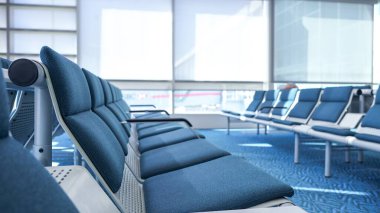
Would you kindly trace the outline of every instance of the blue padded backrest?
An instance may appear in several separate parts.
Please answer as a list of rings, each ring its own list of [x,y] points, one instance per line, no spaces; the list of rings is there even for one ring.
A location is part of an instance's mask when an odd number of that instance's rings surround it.
[[[113,102],[113,98],[111,89],[107,81],[103,79],[100,78],[104,93],[106,104],[109,104]]]
[[[85,75],[88,82],[91,95],[92,107],[93,108],[95,108],[101,106],[105,104],[105,99],[102,86],[99,79],[95,77],[96,78],[92,78],[88,76],[95,76],[85,69],[82,69]]]
[[[375,101],[374,105],[371,107],[362,121],[361,125],[362,127],[366,127],[380,129],[380,119],[379,121],[380,113],[380,87],[379,87],[376,94]]]
[[[63,116],[70,115],[85,111],[91,109],[91,99],[90,92],[83,73],[82,72],[80,67],[74,63],[71,62],[53,50],[48,47],[43,47],[41,50],[41,55],[40,55],[42,62],[46,65],[48,69],[54,70],[54,79],[56,79],[53,86],[55,91],[58,103],[60,107],[61,112]],[[62,80],[67,78],[67,81]],[[66,71],[70,70],[71,72]]]
[[[324,121],[329,122],[337,122],[339,118],[347,106],[349,101],[350,101],[352,91],[352,87],[350,86],[346,86],[348,87],[333,87],[325,88],[321,98],[321,102],[316,109],[313,114],[311,118],[314,120]]]
[[[248,111],[255,112],[258,108],[262,102],[264,98],[265,94],[265,91],[255,91],[255,93],[253,99],[253,100],[247,108],[246,111]]]
[[[74,205],[56,182],[37,160],[31,155],[29,151],[25,150],[21,144],[14,140],[8,137],[8,130],[9,115],[7,97],[2,73],[0,73],[0,97],[2,101],[0,103],[0,168],[2,172],[0,174],[0,206],[1,212],[78,212]]]
[[[0,58],[1,65],[0,63],[1,67],[1,68],[8,69],[10,65],[12,62],[9,60],[2,58]]]
[[[53,88],[54,88],[59,108],[62,114],[65,123],[97,169],[112,191],[115,192],[119,190],[123,176],[125,156],[123,150],[115,136],[111,130],[103,120],[91,110],[91,94],[84,74],[79,66],[64,57],[48,47],[43,47],[40,53],[41,59],[49,71]]]
[[[322,89],[319,88],[315,89],[302,89],[300,92],[297,104],[296,104],[292,110],[289,114],[289,117],[304,119],[306,119],[310,114],[318,102],[321,90]]]
[[[276,107],[284,107],[282,108],[277,108],[273,109],[272,114],[281,116],[286,114],[293,103],[296,97],[296,96],[298,89],[294,88],[293,89],[281,90],[281,93],[280,100],[276,105]]]
[[[83,71],[86,77],[91,93],[92,100],[99,104],[93,106],[93,110],[110,128],[118,140],[123,149],[125,155],[129,154],[128,153],[128,149],[127,144],[129,140],[129,137],[120,122],[117,118],[115,114],[108,108],[105,105],[103,91],[101,83],[98,77],[86,70],[84,68]]]
[[[350,99],[353,87],[351,86],[347,86],[343,87],[329,87],[325,88],[321,98],[321,102],[342,102],[347,103]]]
[[[300,92],[298,102],[314,102],[314,103],[318,102],[320,95],[320,94],[322,90],[321,88],[313,88],[311,89],[302,89]]]
[[[265,101],[260,105],[260,112],[263,113],[268,113],[273,109],[267,107],[273,107],[278,96],[279,92],[280,91],[274,90],[270,90],[266,93],[265,97]]]

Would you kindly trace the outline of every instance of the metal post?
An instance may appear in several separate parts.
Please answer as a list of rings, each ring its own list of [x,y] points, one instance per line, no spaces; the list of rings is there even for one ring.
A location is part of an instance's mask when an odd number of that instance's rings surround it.
[[[257,123],[257,135],[261,134],[260,133],[260,124]]]
[[[346,147],[345,152],[345,161],[346,163],[350,163],[350,147]]]
[[[33,152],[35,157],[45,166],[52,166],[52,117],[51,119],[52,106],[50,97],[49,92],[45,84],[44,86],[36,86],[34,90],[35,90],[35,110],[34,114],[35,118],[34,125],[35,126],[34,133],[34,138]]]
[[[81,165],[82,157],[80,153],[76,147],[74,147],[74,165]]]
[[[331,157],[332,145],[330,141],[328,141],[326,142],[325,153],[325,177],[331,177]]]
[[[294,163],[299,163],[299,153],[300,139],[300,135],[297,133],[295,133],[295,140],[294,155]]]
[[[365,102],[364,95],[363,94],[359,96],[359,112],[361,113],[365,113]]]
[[[267,135],[268,127],[267,125],[264,125],[265,135]]]
[[[364,154],[363,149],[360,149],[358,152],[358,161],[359,163],[363,163],[364,159]]]
[[[230,135],[230,118],[231,117],[227,116],[227,135]]]

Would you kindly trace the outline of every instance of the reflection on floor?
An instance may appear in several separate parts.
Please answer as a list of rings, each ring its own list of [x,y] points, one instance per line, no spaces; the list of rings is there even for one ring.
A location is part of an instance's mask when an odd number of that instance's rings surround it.
[[[241,156],[249,160],[253,164],[261,168],[272,175],[289,184],[295,189],[295,195],[290,199],[296,204],[310,212],[380,212],[380,154],[375,152],[366,151],[364,164],[356,162],[357,154],[353,152],[351,155],[351,163],[344,163],[344,152],[334,152],[333,157],[333,175],[330,179],[323,176],[324,168],[324,143],[320,142],[315,142],[304,144],[301,148],[301,163],[297,165],[293,164],[293,134],[285,132],[272,130],[268,135],[256,135],[255,131],[244,130],[232,131],[228,137],[225,130],[200,130],[201,133],[205,135],[208,140],[217,146],[226,150],[233,154]],[[55,164],[64,165],[68,165],[73,164],[73,148],[67,136],[63,135],[55,139],[55,147],[53,151],[53,160]]]

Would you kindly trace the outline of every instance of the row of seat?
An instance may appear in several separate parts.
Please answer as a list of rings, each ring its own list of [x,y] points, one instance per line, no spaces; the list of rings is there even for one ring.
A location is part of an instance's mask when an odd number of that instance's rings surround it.
[[[268,207],[286,205],[290,203],[285,197],[293,196],[293,188],[272,177],[243,159],[218,148],[210,143],[200,134],[184,124],[192,125],[183,119],[171,118],[161,110],[132,110],[124,100],[120,90],[108,82],[83,69],[63,56],[48,47],[43,47],[40,54],[42,62],[46,68],[45,72],[47,84],[58,120],[65,131],[71,138],[106,191],[118,206],[127,212],[187,212],[221,210],[249,208],[259,205]]]
[[[330,162],[331,158],[331,142],[340,142],[346,145],[355,146],[362,148],[380,151],[379,139],[380,131],[378,131],[380,124],[375,118],[378,113],[377,106],[380,100],[377,94],[373,105],[363,119],[364,113],[349,113],[348,110],[351,104],[354,94],[358,92],[351,86],[345,87],[329,87],[322,90],[318,88],[312,89],[305,89],[299,90],[297,99],[293,99],[287,105],[281,118],[276,111],[276,107],[280,105],[284,106],[281,100],[271,106],[270,113],[266,113],[267,117],[263,118],[259,102],[260,98],[256,98],[251,102],[256,102],[257,107],[255,111],[247,113],[232,113],[228,111],[223,112],[224,115],[246,121],[253,122],[289,131],[296,132],[295,143],[295,163],[299,163],[299,147],[302,136],[307,135],[329,141],[326,144],[326,161],[325,176],[331,176],[331,170]],[[266,92],[271,102],[273,99],[274,90]],[[289,92],[282,90],[281,94],[288,96]],[[262,96],[263,91],[258,91],[258,97]],[[267,106],[265,100],[261,105]]]

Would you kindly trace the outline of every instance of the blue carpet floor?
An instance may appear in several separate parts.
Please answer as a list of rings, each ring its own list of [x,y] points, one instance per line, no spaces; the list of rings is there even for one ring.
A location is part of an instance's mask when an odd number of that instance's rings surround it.
[[[351,163],[344,163],[344,152],[333,152],[332,162],[333,176],[330,178],[324,178],[324,143],[317,142],[311,143],[307,143],[301,146],[300,164],[295,165],[293,162],[293,139],[294,135],[291,133],[273,130],[267,135],[256,135],[256,131],[234,131],[228,136],[224,130],[200,130],[201,133],[205,135],[208,140],[217,146],[234,154],[245,158],[258,167],[264,170],[275,177],[290,185],[295,189],[295,193],[291,200],[296,204],[309,212],[380,212],[380,154],[375,152],[365,151],[364,163],[357,163],[357,153],[351,153]],[[54,165],[69,165],[73,164],[73,148],[66,134],[54,139],[53,158]]]

